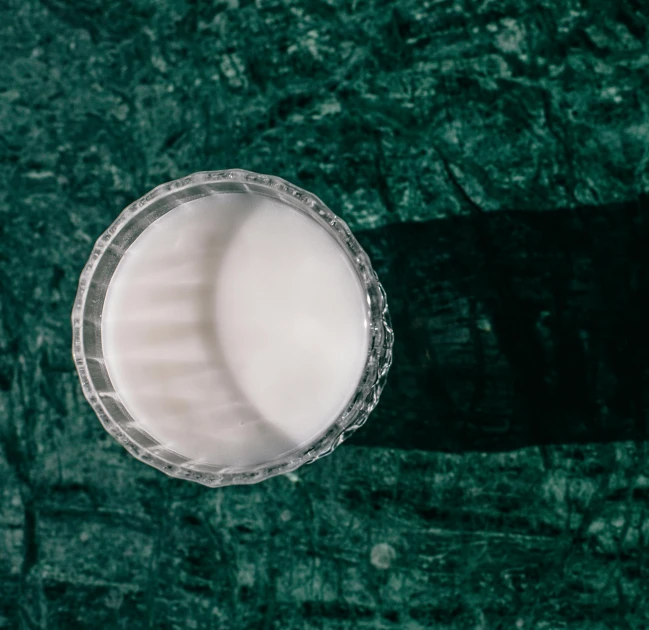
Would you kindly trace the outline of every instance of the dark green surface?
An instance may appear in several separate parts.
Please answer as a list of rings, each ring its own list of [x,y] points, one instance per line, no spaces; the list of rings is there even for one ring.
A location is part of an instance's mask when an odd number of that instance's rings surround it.
[[[646,436],[649,365],[647,260],[649,169],[649,10],[640,0],[470,1],[194,1],[6,0],[0,7],[0,423],[0,628],[222,628],[589,629],[649,627],[649,463]],[[396,364],[381,405],[365,428],[330,457],[289,475],[254,486],[211,490],[165,477],[133,459],[106,435],[82,397],[70,356],[70,311],[78,276],[96,238],[126,204],[160,183],[198,170],[240,167],[284,177],[318,194],[356,230],[382,273],[395,314]]]

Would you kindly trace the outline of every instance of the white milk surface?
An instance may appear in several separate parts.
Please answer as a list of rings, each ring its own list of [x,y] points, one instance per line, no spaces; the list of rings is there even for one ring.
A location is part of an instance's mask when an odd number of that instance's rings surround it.
[[[184,456],[215,464],[245,466],[270,461],[323,433],[349,402],[363,373],[368,346],[367,311],[363,288],[339,244],[315,220],[273,199],[247,193],[229,193],[205,197],[179,206],[149,226],[123,256],[109,287],[102,315],[102,341],[108,372],[118,395],[134,419],[159,442]]]

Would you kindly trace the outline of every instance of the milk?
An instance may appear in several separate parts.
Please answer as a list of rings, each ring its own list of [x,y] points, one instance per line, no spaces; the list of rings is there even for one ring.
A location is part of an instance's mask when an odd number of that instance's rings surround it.
[[[192,459],[214,464],[244,466],[268,462],[322,434],[347,406],[359,383],[368,353],[368,315],[364,289],[340,245],[316,220],[276,200],[249,193],[226,193],[200,198],[173,209],[146,228],[122,257],[108,288],[102,316],[102,341],[107,370],[116,392],[135,421],[161,444]]]

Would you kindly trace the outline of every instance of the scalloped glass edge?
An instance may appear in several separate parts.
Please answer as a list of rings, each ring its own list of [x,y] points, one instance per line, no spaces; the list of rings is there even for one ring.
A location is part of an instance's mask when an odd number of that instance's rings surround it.
[[[393,334],[385,292],[366,253],[354,237],[346,223],[336,215],[316,196],[278,177],[263,175],[239,169],[203,171],[158,186],[125,208],[110,226],[97,240],[81,274],[72,313],[73,343],[72,352],[84,395],[103,426],[132,456],[172,477],[189,480],[211,487],[256,483],[277,475],[288,473],[328,455],[364,423],[377,404],[385,384],[392,359]],[[370,337],[367,360],[357,390],[345,409],[326,432],[309,444],[302,446],[271,462],[243,468],[237,468],[193,461],[166,448],[138,427],[136,421],[123,411],[107,408],[107,401],[119,399],[115,392],[100,392],[97,387],[96,364],[102,366],[107,379],[103,355],[93,358],[95,370],[89,369],[86,347],[89,337],[100,335],[97,318],[90,313],[88,294],[104,256],[114,243],[119,231],[154,203],[191,187],[209,184],[213,188],[237,181],[246,190],[253,185],[309,214],[331,233],[344,248],[365,290],[367,298]],[[111,276],[105,286],[98,289],[102,295],[102,304]]]

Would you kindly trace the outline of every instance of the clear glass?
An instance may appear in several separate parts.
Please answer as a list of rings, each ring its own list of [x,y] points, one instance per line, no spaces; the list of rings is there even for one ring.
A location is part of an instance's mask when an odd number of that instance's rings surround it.
[[[385,382],[392,358],[393,333],[388,312],[386,296],[367,255],[353,236],[345,222],[338,217],[317,197],[279,178],[238,170],[228,170],[197,173],[160,186],[126,208],[96,243],[81,276],[72,315],[73,337],[73,355],[84,394],[104,427],[131,455],[173,477],[191,480],[211,487],[253,483],[297,469],[330,453],[365,422],[377,403]],[[311,442],[287,453],[280,458],[262,464],[240,468],[194,461],[165,447],[145,431],[125,408],[113,386],[106,367],[102,348],[101,317],[108,287],[116,268],[127,249],[150,224],[179,205],[201,197],[230,192],[249,193],[271,197],[291,206],[314,218],[336,239],[349,258],[366,292],[370,340],[365,368],[355,393],[346,408],[326,431]]]

